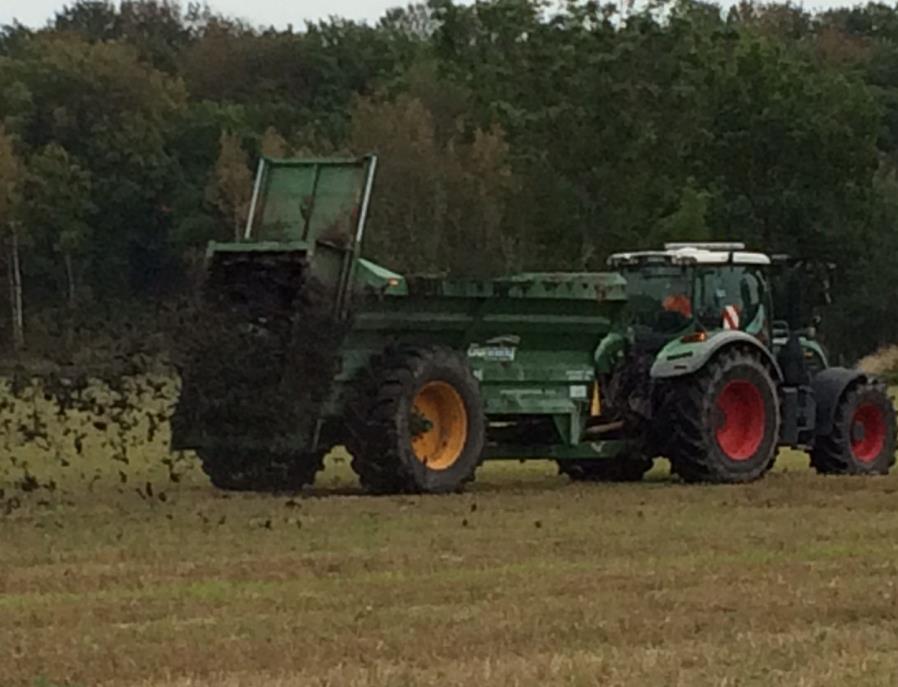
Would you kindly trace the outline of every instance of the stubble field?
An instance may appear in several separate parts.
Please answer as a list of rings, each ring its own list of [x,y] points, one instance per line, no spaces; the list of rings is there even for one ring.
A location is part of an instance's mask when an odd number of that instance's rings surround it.
[[[226,495],[211,488],[188,455],[166,465],[167,428],[150,417],[164,412],[164,403],[147,398],[122,432],[87,414],[59,418],[50,402],[37,395],[10,411],[0,461],[0,686],[37,685],[243,686],[346,685],[612,685],[655,686],[818,685],[898,685],[898,475],[872,479],[818,478],[799,454],[782,454],[776,471],[760,483],[738,487],[693,487],[672,480],[661,463],[643,484],[630,485],[572,485],[547,462],[484,465],[469,492],[448,497],[370,497],[360,494],[343,455],[333,453],[314,490],[295,496]]]

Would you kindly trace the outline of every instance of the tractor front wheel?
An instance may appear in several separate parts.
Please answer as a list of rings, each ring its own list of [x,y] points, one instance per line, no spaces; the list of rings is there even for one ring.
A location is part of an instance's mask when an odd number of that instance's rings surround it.
[[[895,461],[896,439],[896,422],[895,411],[885,387],[879,384],[866,382],[852,387],[843,395],[836,407],[832,428],[829,434],[817,438],[811,453],[811,464],[818,473],[854,475],[887,474]]]
[[[453,350],[441,347],[399,347],[376,359],[367,373],[367,379],[360,381],[357,396],[347,404],[347,447],[353,456],[352,465],[364,488],[375,493],[419,492],[436,493],[458,491],[472,478],[480,460],[485,438],[485,423],[479,387],[465,358]]]
[[[666,397],[665,415],[669,424],[664,428],[670,437],[667,451],[672,471],[688,482],[731,483],[749,482],[761,478],[772,466],[775,459],[780,421],[777,390],[769,372],[755,354],[738,349],[730,349],[722,352],[696,374],[676,382]]]

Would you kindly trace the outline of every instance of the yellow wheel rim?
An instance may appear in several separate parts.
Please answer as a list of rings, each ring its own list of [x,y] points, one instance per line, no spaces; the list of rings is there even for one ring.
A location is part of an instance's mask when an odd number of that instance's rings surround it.
[[[458,392],[449,383],[436,381],[425,384],[418,392],[413,401],[413,414],[424,426],[423,430],[412,436],[412,450],[417,459],[430,468],[436,470],[446,469],[455,464],[464,449],[468,432],[468,419],[464,401]]]

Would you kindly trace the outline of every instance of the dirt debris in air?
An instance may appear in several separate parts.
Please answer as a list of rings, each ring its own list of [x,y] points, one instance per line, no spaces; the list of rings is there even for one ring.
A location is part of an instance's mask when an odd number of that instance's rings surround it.
[[[153,479],[130,491],[143,500],[164,503],[169,499],[156,480],[179,485],[184,473],[194,468],[192,456],[168,451],[168,433],[191,425],[206,427],[223,441],[245,440],[277,445],[310,435],[310,425],[324,401],[336,362],[335,352],[346,328],[334,325],[321,286],[304,278],[303,265],[273,266],[251,262],[227,272],[212,272],[205,287],[208,297],[204,303],[182,301],[164,306],[150,334],[134,328],[110,338],[106,349],[81,362],[68,352],[36,362],[17,362],[0,371],[0,485],[0,515],[18,511],[24,496],[57,491],[55,481],[43,478],[35,465],[50,462],[65,472],[69,484],[76,474],[89,489],[103,479],[122,486],[139,478],[134,464],[159,463]],[[172,418],[183,388],[186,411]],[[109,463],[109,469],[95,467],[98,453]]]

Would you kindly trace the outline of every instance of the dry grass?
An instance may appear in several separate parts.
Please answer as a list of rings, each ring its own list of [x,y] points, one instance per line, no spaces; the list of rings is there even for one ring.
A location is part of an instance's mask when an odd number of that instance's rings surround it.
[[[131,431],[126,463],[111,461],[100,437],[66,468],[58,461],[63,432],[43,450],[15,448],[37,481],[56,485],[25,493],[15,488],[22,466],[8,468],[0,484],[19,504],[0,517],[0,685],[138,685],[144,687],[249,687],[427,685],[823,686],[898,684],[898,518],[898,477],[867,479],[820,478],[810,472],[799,455],[784,456],[779,469],[762,482],[742,487],[689,487],[670,480],[662,465],[641,485],[571,485],[547,463],[486,465],[470,493],[455,496],[374,498],[360,495],[341,455],[333,454],[316,490],[301,497],[227,496],[213,490],[188,462],[178,469],[177,483],[160,464],[166,439],[164,431],[147,444],[143,426]]]
[[[898,346],[886,346],[867,356],[858,362],[858,367],[868,373],[871,374],[893,377],[898,373]]]

